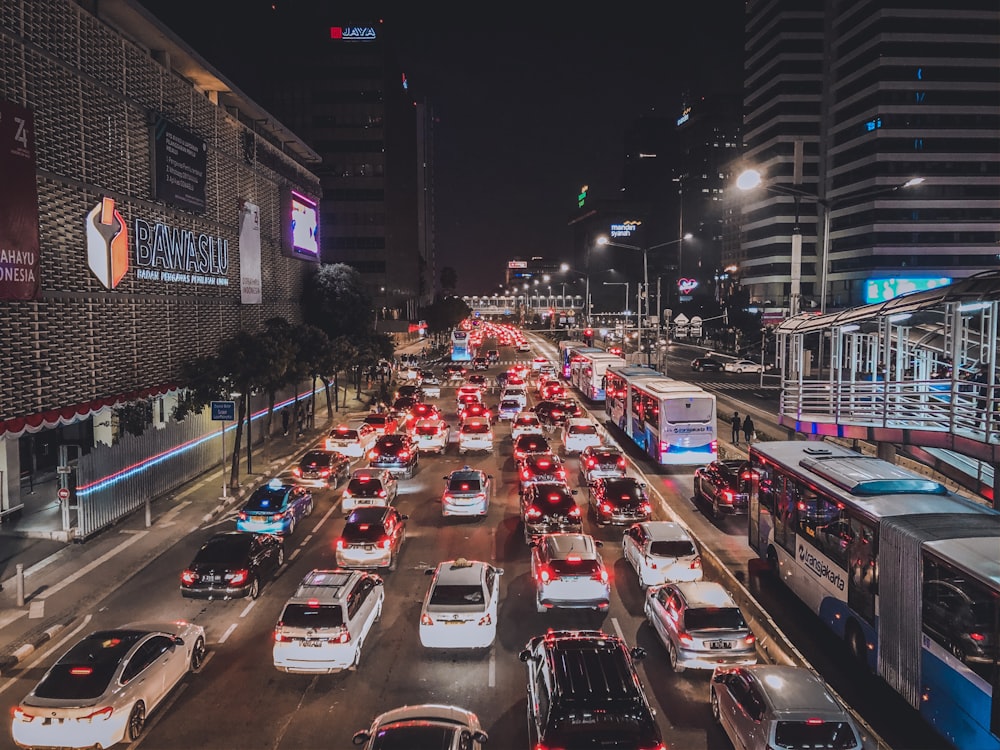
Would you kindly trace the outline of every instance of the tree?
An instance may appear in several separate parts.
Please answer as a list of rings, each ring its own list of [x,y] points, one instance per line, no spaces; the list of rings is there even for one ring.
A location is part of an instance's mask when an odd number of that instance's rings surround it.
[[[300,348],[297,338],[300,328],[291,324],[281,316],[266,321],[264,330],[259,338],[261,349],[259,353],[267,362],[267,366],[262,374],[262,386],[268,397],[268,413],[265,426],[265,441],[271,438],[274,406],[277,391],[289,385],[295,385],[305,375]]]
[[[467,304],[458,297],[452,296],[448,297],[439,297],[430,305],[421,309],[420,317],[427,322],[427,326],[429,334],[438,334],[446,332],[457,326],[460,322],[471,314],[471,310]]]
[[[332,368],[334,391],[334,406],[339,410],[340,406],[338,401],[339,395],[339,373],[347,370],[358,359],[358,348],[347,336],[340,336],[330,342],[328,353],[332,361]],[[344,405],[345,409],[347,397],[345,384]]]
[[[239,394],[238,403],[237,427],[234,440],[234,448],[230,481],[231,487],[235,490],[239,485],[239,454],[242,438],[244,417],[247,424],[247,439],[248,473],[252,471],[252,443],[251,420],[252,416],[249,412],[250,396],[263,388],[266,381],[269,363],[262,340],[263,336],[241,331],[231,338],[223,341],[219,349],[218,363],[222,384],[228,394]]]
[[[374,314],[372,298],[364,286],[357,270],[345,264],[321,264],[315,272],[306,276],[303,290],[302,305],[304,322],[321,328],[332,341],[341,335],[353,339],[364,335],[373,326]]]

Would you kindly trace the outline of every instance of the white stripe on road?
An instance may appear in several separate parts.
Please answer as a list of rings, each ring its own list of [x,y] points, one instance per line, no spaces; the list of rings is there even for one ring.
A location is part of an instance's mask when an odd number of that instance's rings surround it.
[[[488,670],[488,685],[491,689],[496,686],[496,659],[495,644],[492,644],[490,650]]]
[[[38,595],[37,599],[44,600],[76,581],[133,544],[143,539],[148,531],[141,531],[134,534],[114,548],[74,573],[64,578],[59,582]]]
[[[89,613],[78,626],[68,633],[59,641],[51,645],[51,649],[46,649],[46,651],[51,650],[61,650],[62,646],[72,638],[76,636],[89,622],[93,618]],[[19,677],[14,677],[9,680],[0,686],[0,693],[5,691],[21,678]],[[38,657],[25,667],[27,669],[33,669],[44,658],[45,654],[39,653]]]
[[[246,617],[254,607],[256,603],[256,600],[251,600],[244,609],[239,616],[241,619]]]
[[[611,622],[613,629],[618,637],[624,641],[625,639],[624,634],[616,617],[611,617]]]
[[[218,642],[220,645],[225,643],[234,630],[238,627],[238,623],[233,623],[225,632],[219,640]]]

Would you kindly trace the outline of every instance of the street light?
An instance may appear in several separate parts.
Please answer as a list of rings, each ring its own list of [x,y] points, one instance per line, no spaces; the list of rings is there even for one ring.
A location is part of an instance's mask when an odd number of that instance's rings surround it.
[[[823,234],[821,256],[818,260],[820,264],[820,312],[825,314],[827,301],[827,281],[829,262],[830,240],[830,221],[832,212],[837,205],[847,200],[878,196],[924,183],[924,177],[909,178],[906,182],[896,185],[863,189],[829,198],[821,197],[817,193],[786,185],[764,182],[758,170],[748,169],[739,175],[736,182],[738,188],[745,191],[760,187],[777,194],[787,195],[794,197],[795,215],[792,240],[791,280],[789,299],[789,318],[798,315],[801,278],[801,229],[799,225],[800,215],[800,199],[805,198],[813,201],[823,208]]]

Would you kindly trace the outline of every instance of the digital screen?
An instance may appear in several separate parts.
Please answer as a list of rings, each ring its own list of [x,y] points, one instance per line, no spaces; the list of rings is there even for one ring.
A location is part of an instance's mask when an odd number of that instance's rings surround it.
[[[875,303],[887,301],[904,294],[919,291],[925,291],[946,286],[952,283],[952,278],[946,277],[903,277],[901,278],[892,278],[870,279],[866,282],[865,293],[866,303]]]
[[[320,252],[319,245],[319,237],[318,214],[316,203],[298,193],[293,191],[291,201],[291,229],[293,250],[298,254],[304,254],[318,258]]]

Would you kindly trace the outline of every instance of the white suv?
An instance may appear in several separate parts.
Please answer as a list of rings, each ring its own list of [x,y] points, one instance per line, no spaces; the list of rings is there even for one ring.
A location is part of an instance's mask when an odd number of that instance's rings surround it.
[[[610,600],[609,576],[597,548],[601,544],[588,534],[560,532],[541,536],[538,540],[531,543],[531,573],[536,589],[536,610],[543,613],[554,607],[567,608],[588,608],[607,611]]]
[[[459,454],[463,455],[470,451],[478,451],[493,452],[493,433],[489,419],[478,417],[470,417],[463,422],[459,431],[458,448]]]
[[[500,400],[513,399],[517,400],[520,405],[520,409],[523,410],[527,408],[527,392],[523,386],[508,386],[501,392]]]
[[[360,660],[362,646],[374,623],[380,617],[384,600],[384,590],[380,576],[362,571],[330,570],[316,569],[307,574],[293,595],[285,604],[274,631],[273,664],[279,671],[294,673],[326,674],[356,667]]]
[[[526,411],[522,411],[514,417],[511,423],[511,435],[512,441],[516,441],[519,436],[525,434],[532,434],[543,435],[544,431],[540,420],[534,412]]]
[[[589,447],[596,447],[602,445],[602,438],[595,423],[591,419],[584,418],[571,418],[566,421],[562,429],[562,439],[564,452],[568,455],[579,453]]]

